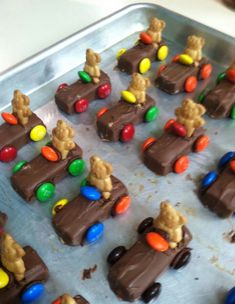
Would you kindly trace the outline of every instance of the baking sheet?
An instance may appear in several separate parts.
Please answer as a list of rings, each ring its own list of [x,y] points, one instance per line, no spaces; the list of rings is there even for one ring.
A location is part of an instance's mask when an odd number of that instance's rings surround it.
[[[131,246],[137,238],[136,227],[145,217],[158,215],[160,201],[168,199],[184,214],[188,217],[188,226],[193,234],[192,249],[192,261],[186,268],[180,271],[169,270],[157,280],[162,283],[162,292],[158,300],[152,303],[167,304],[177,303],[182,304],[218,304],[223,302],[225,292],[234,285],[235,268],[234,263],[234,245],[228,242],[228,233],[235,228],[233,219],[221,220],[202,206],[197,197],[196,192],[201,176],[215,167],[220,156],[230,150],[234,150],[234,139],[235,121],[226,119],[217,121],[207,118],[207,132],[212,140],[209,148],[203,153],[190,155],[190,169],[182,175],[170,174],[165,177],[157,176],[143,165],[140,158],[139,149],[144,139],[150,136],[159,136],[166,121],[171,117],[185,95],[169,96],[152,86],[148,93],[155,98],[161,114],[155,123],[137,125],[134,141],[126,144],[101,142],[96,133],[95,124],[95,114],[100,107],[113,105],[118,101],[121,91],[127,87],[130,77],[114,69],[116,52],[123,47],[132,47],[138,36],[138,32],[146,28],[150,17],[154,15],[167,21],[167,29],[164,34],[170,48],[170,54],[168,58],[182,51],[186,37],[190,34],[202,34],[208,41],[204,52],[212,61],[214,68],[213,78],[199,84],[195,96],[209,83],[213,84],[217,74],[229,64],[235,49],[234,39],[191,21],[186,18],[154,5],[142,4],[131,6],[73,36],[0,76],[1,98],[1,109],[7,110],[13,90],[17,87],[30,94],[32,107],[51,131],[57,119],[66,119],[76,129],[76,141],[84,149],[84,158],[88,163],[90,155],[97,154],[113,164],[114,174],[126,184],[132,198],[132,208],[123,216],[105,221],[105,234],[97,244],[81,247],[71,247],[61,244],[51,225],[51,206],[60,198],[72,198],[78,193],[80,181],[86,174],[79,178],[68,177],[58,184],[56,196],[48,203],[33,202],[30,206],[14,192],[9,181],[12,165],[0,163],[0,209],[9,215],[7,230],[23,245],[29,244],[35,248],[48,266],[50,271],[50,278],[46,285],[47,293],[39,303],[49,303],[64,291],[74,295],[80,293],[94,304],[115,304],[120,302],[110,289],[106,278],[108,270],[105,257],[117,245]],[[101,53],[102,59],[101,67],[110,75],[114,90],[108,101],[96,101],[91,104],[88,112],[78,115],[68,116],[58,110],[54,102],[53,96],[57,86],[63,82],[71,83],[77,79],[77,73],[83,66],[85,50],[88,46]],[[17,161],[24,159],[29,160],[38,154],[42,145],[49,140],[45,138],[43,142],[28,145],[20,150]],[[82,280],[83,269],[97,265],[97,269],[89,280]],[[151,70],[147,75],[153,81],[159,63],[154,63]]]

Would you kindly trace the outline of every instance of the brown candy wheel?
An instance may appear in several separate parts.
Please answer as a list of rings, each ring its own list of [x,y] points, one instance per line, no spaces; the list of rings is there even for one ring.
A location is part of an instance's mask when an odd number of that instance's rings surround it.
[[[161,290],[161,284],[157,282],[154,283],[144,292],[142,296],[142,301],[143,299],[144,303],[148,303],[152,301],[152,300],[157,298],[160,294]]]
[[[127,250],[126,249],[124,246],[119,246],[115,248],[109,253],[109,254],[107,258],[107,260],[108,264],[112,266],[113,265],[125,254]]]
[[[185,266],[190,262],[191,256],[191,249],[189,248],[184,248],[183,250],[178,253],[170,265],[170,267],[176,270],[177,270]]]

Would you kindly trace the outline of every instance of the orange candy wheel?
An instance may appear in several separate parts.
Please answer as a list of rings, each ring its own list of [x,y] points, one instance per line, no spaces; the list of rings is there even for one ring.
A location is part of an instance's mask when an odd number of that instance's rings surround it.
[[[159,234],[155,232],[150,232],[146,234],[146,240],[149,246],[153,248],[155,250],[161,252],[167,251],[169,248],[169,243]]]
[[[207,64],[203,65],[200,71],[200,78],[204,80],[210,77],[210,76],[212,72],[213,68],[211,64]]]
[[[125,213],[128,209],[131,203],[131,200],[129,196],[125,196],[123,197],[116,203],[115,208],[115,213],[119,215]]]
[[[196,89],[197,85],[197,78],[194,76],[189,76],[186,80],[184,86],[184,88],[187,93],[191,93],[192,92]]]
[[[230,163],[230,167],[235,174],[235,160],[232,160]]]
[[[229,69],[228,71],[227,69],[226,75],[229,80],[233,83],[235,84],[235,69]]]
[[[143,153],[146,149],[147,150],[148,147],[151,147],[149,146],[156,142],[156,138],[152,137],[148,138],[147,138],[142,145],[142,151]]]
[[[195,147],[195,152],[201,152],[206,149],[209,144],[210,140],[208,136],[204,135],[200,137],[196,140]]]
[[[108,108],[104,107],[102,108],[97,112],[96,117],[97,119],[103,115],[104,113],[108,111]]]
[[[178,159],[177,160],[174,165],[174,172],[178,174],[182,173],[186,171],[189,165],[189,158],[185,155],[182,156]]]
[[[55,300],[51,303],[54,304],[61,304],[61,299],[60,298]]]
[[[49,160],[47,161],[55,162],[59,160],[59,157],[56,151],[51,147],[47,146],[43,146],[41,149],[41,153],[45,159]]]
[[[5,112],[4,111],[1,115],[4,120],[5,121],[10,124],[12,125],[16,125],[18,124],[18,120],[17,119],[13,114]]]
[[[151,44],[152,42],[152,37],[148,34],[145,32],[141,32],[140,35],[140,39],[143,43],[147,44]]]
[[[176,55],[175,55],[172,60],[172,62],[178,62],[180,57],[180,54]]]
[[[171,119],[167,121],[164,127],[165,132],[166,131],[169,130],[170,127],[175,123],[175,119]]]

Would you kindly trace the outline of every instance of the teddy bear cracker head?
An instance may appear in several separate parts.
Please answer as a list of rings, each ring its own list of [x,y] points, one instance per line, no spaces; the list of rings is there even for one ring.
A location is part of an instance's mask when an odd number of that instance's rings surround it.
[[[150,21],[149,28],[151,31],[156,32],[162,31],[165,27],[166,25],[165,21],[161,20],[157,19],[159,18],[153,17],[152,17]]]
[[[87,49],[86,52],[86,61],[90,66],[94,66],[100,63],[101,62],[101,58],[99,54],[94,52],[92,49]]]
[[[132,79],[130,85],[132,87],[137,90],[141,91],[145,91],[149,86],[150,88],[151,83],[149,79],[150,78],[143,77],[141,74],[137,73],[133,73],[132,75]]]
[[[168,228],[172,228],[172,229],[183,226],[185,223],[186,225],[186,218],[179,213],[168,201],[165,201],[161,203],[160,210],[160,216],[162,220]]]
[[[192,50],[197,50],[202,49],[205,43],[205,39],[204,38],[193,35],[189,36],[188,35],[187,42],[187,48],[194,49]]]
[[[111,164],[102,160],[100,157],[96,156],[92,156],[90,159],[90,166],[92,174],[96,176],[99,179],[104,179],[108,177],[112,174],[113,169]]]

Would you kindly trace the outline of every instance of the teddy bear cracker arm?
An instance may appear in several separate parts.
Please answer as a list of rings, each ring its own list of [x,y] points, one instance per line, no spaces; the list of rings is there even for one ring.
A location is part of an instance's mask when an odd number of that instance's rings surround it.
[[[112,188],[112,182],[111,178],[112,170],[112,166],[110,163],[103,161],[100,157],[96,156],[92,156],[90,159],[90,171],[88,177],[88,182],[92,185],[94,186],[102,192],[102,197],[103,195],[104,199],[109,199],[111,195]]]
[[[94,52],[92,49],[87,49],[86,54],[86,61],[84,67],[84,71],[88,73],[91,76],[94,83],[99,83],[100,81],[100,74],[101,76],[99,64],[101,62],[101,58],[99,54]]]
[[[29,107],[30,102],[29,97],[25,95],[18,90],[16,90],[15,89],[13,98],[12,103],[13,114],[17,117],[21,125],[25,125],[28,123],[29,119],[29,118],[32,114],[32,113]]]
[[[146,100],[146,91],[149,86],[150,88],[151,83],[149,79],[150,78],[144,77],[138,73],[133,73],[132,75],[132,79],[128,87],[128,91],[130,91],[136,98],[138,103],[143,104]]]
[[[199,128],[205,124],[205,120],[201,117],[206,111],[204,106],[200,104],[195,103],[193,100],[189,99],[185,99],[182,103],[181,107],[176,108],[175,113],[177,119],[175,119],[185,127],[187,134],[188,137],[191,137],[196,129]]]
[[[25,254],[25,252],[23,248],[8,234],[4,232],[1,238],[1,242],[0,251],[1,262],[6,269],[14,274],[15,278],[17,281],[21,281],[24,279],[25,275],[25,271],[26,271],[24,262],[22,258]]]
[[[58,120],[57,123],[56,127],[52,130],[52,144],[61,154],[62,159],[65,160],[68,155],[69,151],[73,149],[75,146],[75,144],[73,140],[75,133],[74,135],[74,131],[68,124],[61,120]]]
[[[183,240],[183,232],[182,228],[186,223],[187,222],[186,218],[182,215],[175,209],[173,207],[168,201],[165,201],[161,203],[160,208],[160,212],[158,216],[154,221],[154,227],[158,229],[160,229],[168,233],[169,239],[169,244],[172,249],[177,247],[179,243]]]

